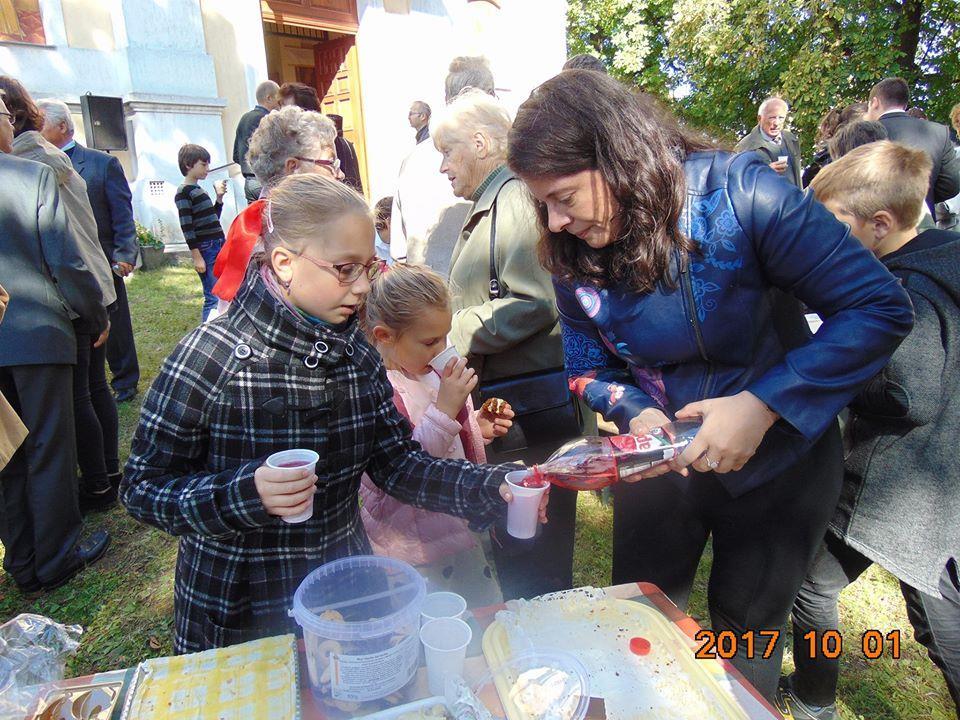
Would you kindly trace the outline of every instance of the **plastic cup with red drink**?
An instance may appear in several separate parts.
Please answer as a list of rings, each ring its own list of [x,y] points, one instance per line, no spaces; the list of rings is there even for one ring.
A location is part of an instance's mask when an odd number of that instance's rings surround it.
[[[304,449],[291,449],[271,454],[266,461],[267,467],[276,470],[286,471],[290,480],[301,479],[303,470],[307,470],[313,475],[320,456],[315,451]],[[298,515],[281,517],[284,522],[292,524],[301,523],[311,518],[313,514],[313,503],[306,510]]]
[[[529,539],[535,537],[539,522],[539,508],[542,496],[547,491],[549,484],[545,479],[526,470],[508,472],[505,478],[514,499],[508,504],[507,525],[507,534],[519,539]]]

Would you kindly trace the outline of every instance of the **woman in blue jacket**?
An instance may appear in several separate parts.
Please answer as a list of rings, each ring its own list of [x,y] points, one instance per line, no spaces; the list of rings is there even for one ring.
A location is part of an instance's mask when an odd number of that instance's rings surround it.
[[[613,582],[653,581],[683,608],[707,540],[713,534],[713,561],[707,596],[714,631],[779,633],[835,506],[842,478],[836,415],[883,366],[914,321],[909,299],[894,278],[816,201],[785,182],[750,153],[731,155],[687,134],[648,97],[634,94],[607,76],[587,71],[565,71],[537,88],[519,110],[509,140],[509,164],[537,199],[542,227],[541,260],[554,277],[570,386],[623,432],[640,432],[675,418],[702,417],[703,427],[675,467],[651,470],[641,483],[615,486]],[[767,698],[774,698],[783,644],[764,659],[765,639],[755,634],[755,658],[744,650],[732,661]],[[782,290],[818,311],[825,322],[814,337],[784,326]]]

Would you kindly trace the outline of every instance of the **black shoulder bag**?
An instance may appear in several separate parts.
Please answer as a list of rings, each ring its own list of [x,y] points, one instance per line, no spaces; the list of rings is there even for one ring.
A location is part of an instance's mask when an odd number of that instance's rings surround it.
[[[479,394],[481,403],[490,398],[500,398],[510,403],[515,414],[513,426],[506,435],[494,441],[491,448],[498,454],[516,451],[550,442],[558,446],[568,440],[581,435],[584,427],[584,417],[579,403],[570,391],[566,371],[562,368],[543,370],[480,383]],[[492,206],[489,260],[489,296],[491,300],[502,298],[503,292],[496,267],[496,220],[497,206],[495,200]]]

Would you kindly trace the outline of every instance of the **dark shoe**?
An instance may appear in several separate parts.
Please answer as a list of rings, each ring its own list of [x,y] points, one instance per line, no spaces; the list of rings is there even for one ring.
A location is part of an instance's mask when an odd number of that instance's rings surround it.
[[[780,679],[776,700],[777,708],[786,720],[838,720],[838,715],[835,703],[825,706],[811,706],[799,699],[795,694],[791,675]]]
[[[105,553],[112,539],[106,530],[100,530],[93,533],[84,540],[78,543],[64,570],[55,578],[42,584],[42,590],[47,591],[52,591],[66,584],[84,569],[99,560]]]
[[[79,504],[82,515],[95,512],[105,511],[115,504],[117,500],[117,492],[109,483],[105,488],[89,489],[81,485],[79,493]]]
[[[22,594],[29,594],[36,593],[42,590],[42,586],[38,580],[34,579],[24,583],[14,580],[15,585]]]
[[[115,494],[119,497],[119,488],[122,480],[123,474],[121,473],[114,474],[108,475],[108,481]]]
[[[114,391],[116,402],[126,402],[132,400],[137,394],[137,387],[132,388],[127,388]]]

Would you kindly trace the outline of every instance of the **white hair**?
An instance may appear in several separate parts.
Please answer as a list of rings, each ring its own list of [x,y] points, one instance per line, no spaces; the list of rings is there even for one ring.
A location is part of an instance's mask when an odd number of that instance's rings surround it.
[[[763,116],[769,105],[778,103],[784,105],[787,111],[789,111],[789,105],[784,99],[776,96],[772,96],[765,99],[760,105],[758,111],[758,116]]]
[[[53,124],[65,123],[69,132],[74,132],[75,128],[71,113],[68,106],[64,102],[53,99],[42,99],[35,102],[43,112],[46,120]]]
[[[257,178],[266,186],[274,185],[284,175],[286,159],[303,156],[319,144],[333,149],[337,133],[333,122],[319,112],[303,110],[295,106],[286,106],[265,116],[251,136],[247,159]]]
[[[431,123],[430,132],[436,146],[465,143],[478,131],[487,138],[491,157],[505,161],[507,150],[507,137],[512,125],[512,119],[508,110],[498,99],[478,89],[468,88],[463,91],[442,110],[438,114]]]

